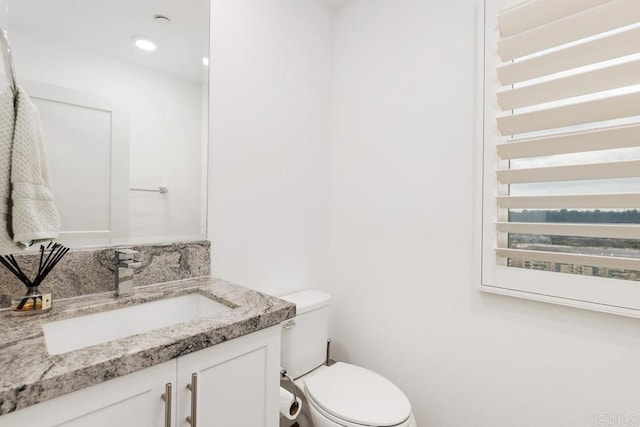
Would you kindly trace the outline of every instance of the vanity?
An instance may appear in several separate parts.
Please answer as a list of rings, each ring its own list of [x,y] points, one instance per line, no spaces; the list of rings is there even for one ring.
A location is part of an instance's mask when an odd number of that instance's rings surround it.
[[[4,312],[2,322],[5,329],[0,346],[0,359],[4,372],[0,382],[0,427],[31,426],[175,426],[274,427],[278,425],[278,394],[280,374],[280,322],[295,316],[295,305],[216,278],[198,278],[136,288],[134,297],[115,298],[109,293],[91,295],[57,302],[54,311],[34,318],[12,318]],[[89,333],[95,325],[106,325],[108,331],[117,331],[116,339],[99,330]],[[63,327],[67,335],[55,330],[56,323]],[[192,318],[180,318],[180,312],[193,314]]]

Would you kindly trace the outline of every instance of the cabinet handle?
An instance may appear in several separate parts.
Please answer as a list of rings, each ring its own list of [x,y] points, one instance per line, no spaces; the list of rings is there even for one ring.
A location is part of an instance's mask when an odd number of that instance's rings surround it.
[[[191,391],[191,415],[186,417],[186,421],[193,427],[197,427],[197,389],[198,391],[197,382],[198,373],[193,373],[191,377],[191,383],[187,385],[187,389]]]
[[[172,384],[168,382],[165,386],[165,392],[160,396],[165,403],[165,408],[164,412],[165,420],[164,427],[171,427],[172,395]]]

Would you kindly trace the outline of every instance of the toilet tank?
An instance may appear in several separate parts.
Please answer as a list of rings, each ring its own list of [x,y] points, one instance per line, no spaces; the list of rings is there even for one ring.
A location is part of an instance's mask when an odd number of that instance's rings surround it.
[[[281,361],[281,365],[294,379],[309,372],[324,363],[326,359],[326,349],[328,337],[329,310],[330,294],[315,290],[307,290],[279,297],[296,305],[296,317],[282,322]]]

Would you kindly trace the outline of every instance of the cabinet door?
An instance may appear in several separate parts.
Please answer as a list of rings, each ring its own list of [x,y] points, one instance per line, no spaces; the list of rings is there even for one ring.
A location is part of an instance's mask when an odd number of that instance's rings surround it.
[[[197,377],[196,427],[277,427],[279,422],[278,401],[279,387],[280,325],[235,339],[198,352],[187,355],[178,359],[178,387],[177,426],[190,426],[185,420],[187,416],[191,416],[193,393],[186,386],[191,383],[194,373]]]
[[[176,361],[172,360],[140,371],[77,391],[0,417],[0,427],[63,427],[126,427],[130,426],[143,427],[164,427],[164,402],[160,396],[165,392],[165,383],[174,383],[172,399],[175,403],[175,387]]]

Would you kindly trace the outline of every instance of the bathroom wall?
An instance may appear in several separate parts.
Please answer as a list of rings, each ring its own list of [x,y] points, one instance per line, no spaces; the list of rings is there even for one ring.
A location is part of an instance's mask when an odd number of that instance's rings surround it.
[[[334,65],[330,279],[321,287],[333,295],[332,332],[334,357],[370,367],[396,382],[411,399],[420,426],[441,427],[631,426],[640,419],[639,395],[640,320],[477,292],[471,287],[474,281],[472,235],[479,220],[472,201],[475,182],[473,154],[479,136],[474,132],[476,66],[476,0],[356,0],[339,11],[334,22]]]
[[[277,295],[302,287],[317,287],[326,281],[329,229],[330,142],[329,129],[331,62],[331,12],[327,6],[315,0],[212,0],[211,9],[212,28],[211,41],[211,123],[209,169],[209,209],[208,232],[212,243],[212,271],[216,276]]]
[[[0,0],[0,26],[6,28],[8,25],[9,18],[8,13],[8,4],[9,0]]]

